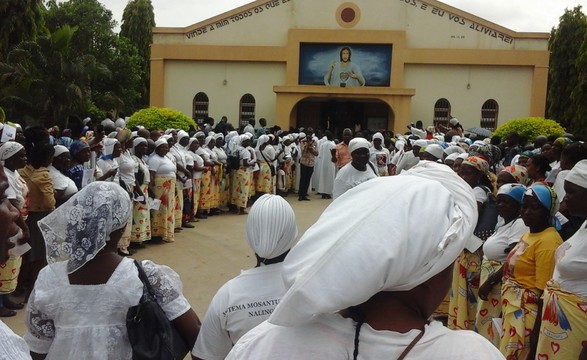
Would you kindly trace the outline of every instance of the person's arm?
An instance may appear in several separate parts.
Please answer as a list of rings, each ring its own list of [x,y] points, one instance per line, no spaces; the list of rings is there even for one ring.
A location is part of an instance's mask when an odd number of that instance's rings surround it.
[[[497,271],[490,275],[487,279],[479,288],[478,293],[478,297],[483,300],[487,301],[489,294],[495,285],[501,283],[503,274],[503,265]]]
[[[191,307],[189,310],[177,318],[171,321],[172,325],[175,327],[182,337],[188,348],[188,349],[192,349],[195,343],[198,336],[201,324],[199,319],[197,315]]]
[[[539,338],[542,319],[543,301],[541,297],[538,301],[538,306],[536,319],[531,333],[529,339],[530,340],[529,347],[529,353],[526,359],[531,360],[535,359],[536,355],[536,351],[538,343]]]
[[[337,154],[336,148],[332,148],[334,149],[331,149],[331,162],[336,163],[337,161],[336,153]]]

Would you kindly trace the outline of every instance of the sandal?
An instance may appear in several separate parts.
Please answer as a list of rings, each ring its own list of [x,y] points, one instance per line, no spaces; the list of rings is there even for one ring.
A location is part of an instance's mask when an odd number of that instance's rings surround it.
[[[17,315],[17,312],[13,310],[10,310],[4,307],[3,307],[1,308],[0,309],[0,317],[13,317]]]

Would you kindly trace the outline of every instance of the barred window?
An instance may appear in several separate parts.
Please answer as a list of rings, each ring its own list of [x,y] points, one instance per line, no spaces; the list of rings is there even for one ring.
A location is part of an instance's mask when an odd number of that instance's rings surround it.
[[[255,99],[253,95],[247,93],[242,96],[240,100],[239,123],[240,127],[248,125],[248,120],[255,117],[255,109],[256,103]]]
[[[440,125],[447,126],[449,121],[451,117],[451,106],[449,101],[444,98],[440,98],[442,99],[437,100],[434,106],[434,113],[433,120],[434,126]]]
[[[492,99],[488,99],[483,105],[481,111],[480,127],[493,131],[497,128],[498,114],[499,107],[497,102]]]
[[[192,118],[197,121],[198,120],[202,120],[206,119],[209,115],[209,99],[207,95],[203,92],[199,92],[194,96],[193,103]]]

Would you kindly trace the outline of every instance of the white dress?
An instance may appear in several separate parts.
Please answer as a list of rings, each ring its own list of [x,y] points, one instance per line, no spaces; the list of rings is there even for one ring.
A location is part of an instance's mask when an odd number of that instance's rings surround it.
[[[0,320],[0,360],[30,360],[31,358],[28,347],[26,343],[22,338],[17,335]]]
[[[256,360],[268,359],[293,360],[353,359],[355,323],[352,319],[344,318],[337,314],[323,314],[317,316],[313,321],[298,327],[283,327],[264,322],[241,338],[225,360],[247,359]],[[408,354],[406,359],[444,359],[448,360],[465,359],[490,360],[504,359],[503,355],[486,339],[472,331],[461,330],[457,331],[450,330],[437,321],[425,326],[425,333]],[[363,324],[360,332],[358,358],[364,360],[396,359],[420,332],[419,330],[412,330],[406,333],[373,330],[368,324]]]
[[[283,267],[281,263],[263,266],[244,271],[238,276],[230,280],[219,289],[209,306],[192,353],[196,357],[208,360],[223,360],[230,351],[233,345],[247,332],[267,319],[279,302],[284,293],[285,289],[281,275]]]
[[[318,193],[331,195],[333,191],[334,181],[336,174],[336,165],[331,160],[331,150],[335,148],[335,144],[334,141],[326,140],[319,145],[319,152],[314,170],[319,169],[317,177],[317,184],[316,189]],[[316,171],[313,173],[316,174]]]
[[[132,352],[126,330],[126,315],[130,307],[138,304],[143,292],[143,286],[138,276],[138,272],[132,259],[124,258],[105,284],[95,285],[70,285],[65,262],[60,262],[49,265],[42,269],[36,282],[27,306],[25,322],[27,330],[24,338],[33,353],[48,354],[46,359],[132,359]],[[189,310],[190,306],[182,293],[182,284],[178,274],[166,266],[154,264],[150,261],[142,261],[142,265],[152,285],[158,302],[169,319],[174,320]]]
[[[352,161],[341,168],[338,172],[335,179],[334,183],[333,196],[333,200],[339,197],[347,191],[359,185],[364,182],[379,176],[375,172],[375,168],[372,164],[368,163],[365,171],[359,171],[352,165]]]

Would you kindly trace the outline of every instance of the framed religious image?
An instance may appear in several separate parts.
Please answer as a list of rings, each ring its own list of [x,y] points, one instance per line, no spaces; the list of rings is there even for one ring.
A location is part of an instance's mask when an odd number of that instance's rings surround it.
[[[392,44],[364,44],[300,43],[299,80],[299,85],[320,85],[342,87],[354,87],[363,86],[390,87],[392,48]]]

